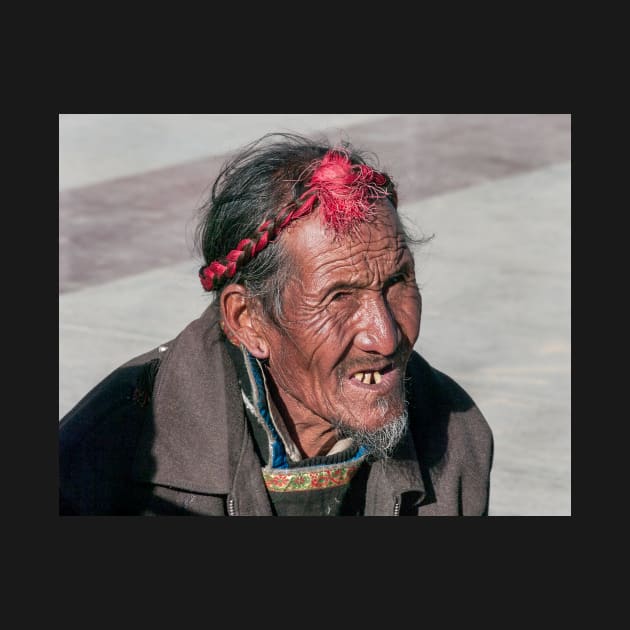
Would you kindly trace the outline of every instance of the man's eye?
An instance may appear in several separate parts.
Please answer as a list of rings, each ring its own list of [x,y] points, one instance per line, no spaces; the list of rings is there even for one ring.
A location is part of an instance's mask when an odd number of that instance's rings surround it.
[[[341,291],[333,294],[331,298],[331,302],[339,300],[344,298],[350,295],[350,293],[345,291]]]
[[[385,288],[387,288],[393,285],[406,280],[406,275],[402,273],[400,273],[390,278],[386,283]]]

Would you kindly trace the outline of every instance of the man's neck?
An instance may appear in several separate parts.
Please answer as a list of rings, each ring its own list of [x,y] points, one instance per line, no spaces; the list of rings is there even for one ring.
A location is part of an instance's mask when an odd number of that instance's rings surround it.
[[[327,454],[338,440],[337,431],[328,421],[318,416],[305,407],[288,393],[276,386],[273,377],[268,370],[265,369],[270,396],[269,404],[273,415],[281,417],[291,438],[299,449],[304,458]]]

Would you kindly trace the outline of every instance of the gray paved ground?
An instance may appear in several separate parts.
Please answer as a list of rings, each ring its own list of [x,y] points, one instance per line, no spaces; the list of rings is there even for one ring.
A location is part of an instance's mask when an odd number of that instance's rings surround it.
[[[196,276],[200,262],[191,249],[196,210],[223,159],[236,147],[269,131],[326,132],[334,138],[345,135],[357,144],[374,150],[399,184],[402,211],[417,231],[436,237],[417,253],[418,278],[423,292],[423,321],[417,348],[434,366],[461,382],[485,414],[495,435],[495,461],[492,478],[491,515],[571,515],[570,358],[570,224],[571,212],[570,115],[60,115],[60,347],[59,417],[65,414],[87,390],[123,361],[172,337],[208,304]]]

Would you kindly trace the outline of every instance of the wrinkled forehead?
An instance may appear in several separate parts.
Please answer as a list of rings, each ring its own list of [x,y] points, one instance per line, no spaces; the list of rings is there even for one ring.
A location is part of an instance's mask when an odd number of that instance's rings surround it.
[[[385,257],[399,258],[403,251],[408,251],[403,228],[396,210],[388,200],[383,200],[376,204],[373,215],[367,220],[356,225],[354,229],[347,234],[339,234],[323,225],[317,213],[294,223],[283,236],[283,244],[293,264],[302,269],[309,270],[315,267],[327,268],[337,261],[341,264],[357,259],[368,262]]]

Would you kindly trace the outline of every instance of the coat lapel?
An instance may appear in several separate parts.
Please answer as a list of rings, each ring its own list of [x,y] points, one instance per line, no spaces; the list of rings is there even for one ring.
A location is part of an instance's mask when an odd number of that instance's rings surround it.
[[[209,494],[226,494],[230,491],[245,433],[245,423],[240,392],[234,369],[226,353],[219,329],[216,309],[211,305],[200,318],[192,322],[169,344],[164,352],[153,391],[153,415],[144,425],[134,469],[135,480]]]

